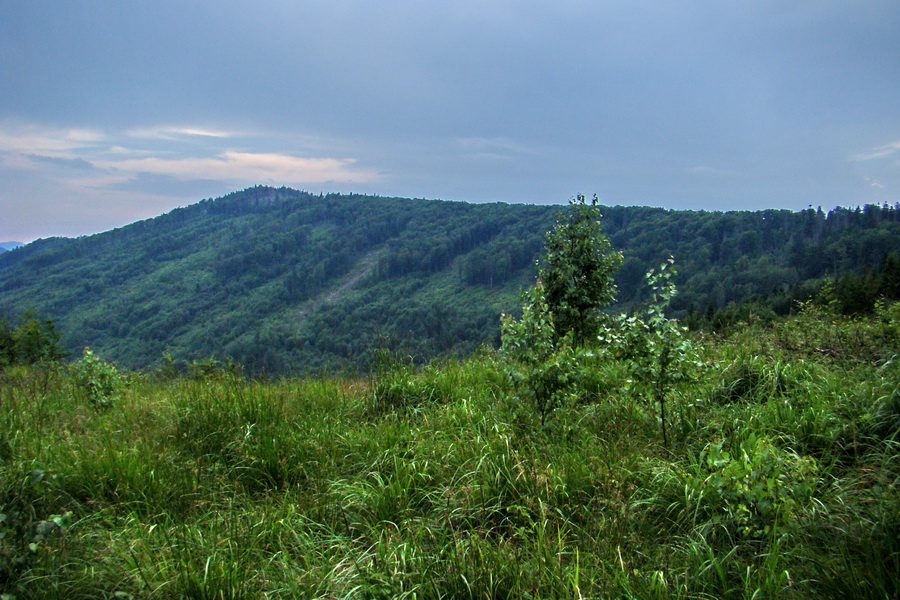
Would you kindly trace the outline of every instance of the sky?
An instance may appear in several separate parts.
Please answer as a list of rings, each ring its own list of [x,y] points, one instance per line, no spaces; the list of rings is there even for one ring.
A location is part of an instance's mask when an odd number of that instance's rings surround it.
[[[578,194],[597,195],[602,203],[702,210],[800,209],[900,202],[900,3],[895,0],[726,0],[630,1],[396,0],[153,0],[0,0],[0,242],[96,233],[257,184],[330,192],[485,202],[564,203]]]

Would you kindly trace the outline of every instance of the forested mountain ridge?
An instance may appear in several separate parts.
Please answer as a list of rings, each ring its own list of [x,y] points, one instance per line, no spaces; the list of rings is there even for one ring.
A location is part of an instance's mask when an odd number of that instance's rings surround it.
[[[55,320],[72,352],[88,344],[104,357],[130,367],[151,367],[168,351],[176,360],[204,357],[233,358],[252,372],[281,373],[364,366],[374,348],[389,345],[417,357],[466,352],[497,337],[499,312],[516,310],[519,289],[532,281],[545,234],[564,207],[508,204],[478,204],[351,195],[315,195],[285,188],[256,187],[183,208],[106,233],[74,239],[43,239],[0,255],[0,307],[10,315],[30,307]],[[781,294],[788,303],[795,290],[823,277],[883,269],[892,252],[900,256],[900,206],[851,209],[714,213],[617,206],[602,208],[604,231],[625,259],[617,280],[621,304],[639,302],[642,274],[672,254],[679,269],[677,311],[709,311],[759,295]]]

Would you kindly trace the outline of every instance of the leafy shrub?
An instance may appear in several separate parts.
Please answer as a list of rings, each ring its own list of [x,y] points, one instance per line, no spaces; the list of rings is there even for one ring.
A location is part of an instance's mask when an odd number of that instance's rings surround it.
[[[875,313],[878,330],[878,334],[884,343],[896,347],[897,342],[900,341],[900,301],[889,303],[883,300],[878,300],[875,305]]]
[[[668,511],[674,511],[676,520],[689,522],[704,529],[720,528],[730,532],[737,532],[744,538],[760,539],[793,531],[797,526],[797,521],[811,506],[818,473],[817,463],[811,458],[801,456],[776,446],[766,437],[749,436],[728,450],[724,441],[711,442],[702,450],[698,460],[683,470],[672,464],[665,466],[657,475],[666,490],[658,502],[665,503]]]
[[[514,386],[516,397],[524,404],[532,406],[539,415],[543,427],[551,414],[575,395],[575,383],[584,373],[583,361],[590,353],[583,348],[594,340],[601,322],[605,320],[599,309],[615,300],[616,289],[612,277],[621,265],[622,255],[613,249],[602,231],[596,195],[589,205],[581,194],[571,204],[569,212],[559,218],[555,226],[546,236],[543,264],[539,268],[539,280],[523,294],[523,316],[518,321],[509,315],[501,315],[501,337],[503,350],[511,360],[508,375]]]
[[[178,364],[174,359],[169,351],[162,352],[162,362],[156,372],[158,376],[164,379],[173,380],[181,376],[182,372]]]
[[[15,322],[15,326],[4,317],[0,317],[0,368],[11,365],[22,364],[55,363],[68,355],[60,343],[61,335],[57,330],[52,319],[39,317],[34,311],[28,310],[21,314]]]
[[[186,373],[189,378],[199,381],[214,380],[223,380],[231,378],[239,378],[242,374],[241,366],[237,363],[230,359],[223,362],[210,357],[210,358],[191,360],[186,366]],[[165,367],[166,372],[171,372],[173,366],[167,364]],[[170,357],[167,361],[171,361]]]
[[[638,387],[646,390],[659,407],[662,426],[664,446],[668,445],[666,410],[666,399],[674,386],[691,378],[695,370],[701,366],[693,346],[687,334],[687,330],[674,319],[666,317],[665,311],[677,291],[672,279],[674,273],[674,259],[670,258],[657,269],[651,269],[645,276],[652,293],[651,300],[642,313],[629,316],[621,315],[613,325],[601,329],[598,338],[605,352],[628,363]]]
[[[545,299],[543,285],[539,282],[526,292],[522,318],[518,321],[509,315],[502,315],[501,324],[503,349],[512,360],[508,369],[508,375],[514,386],[516,397],[524,403],[533,407],[540,416],[542,426],[546,424],[546,418],[570,398],[579,370],[580,351],[572,347],[572,332],[559,339],[553,325],[553,315]]]
[[[113,404],[117,395],[124,386],[124,379],[117,368],[113,364],[105,362],[93,353],[89,348],[85,346],[82,359],[74,363],[70,367],[73,382],[78,394],[82,395],[93,405],[98,408],[107,408]]]
[[[5,500],[0,507],[0,589],[6,591],[12,589],[6,586],[15,583],[23,572],[53,552],[53,546],[71,521],[72,513],[52,514],[45,519],[39,517],[41,497],[52,491],[56,486],[56,476],[50,476],[42,470],[35,470],[28,474],[20,484],[7,492]]]
[[[797,317],[776,326],[777,344],[783,349],[833,361],[870,364],[882,362],[896,356],[900,332],[900,303],[889,304],[882,301],[877,303],[875,320],[840,316],[829,302],[823,306],[810,300],[799,305],[800,313]]]

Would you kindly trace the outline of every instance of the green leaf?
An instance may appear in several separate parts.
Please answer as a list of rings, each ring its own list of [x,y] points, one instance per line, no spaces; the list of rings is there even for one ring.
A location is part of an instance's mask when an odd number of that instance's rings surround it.
[[[30,473],[26,481],[26,486],[32,488],[36,486],[41,482],[42,482],[45,476],[45,472],[41,470],[35,470]]]

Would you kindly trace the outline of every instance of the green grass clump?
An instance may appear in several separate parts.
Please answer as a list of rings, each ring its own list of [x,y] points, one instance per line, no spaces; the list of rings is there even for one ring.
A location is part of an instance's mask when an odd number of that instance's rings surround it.
[[[887,342],[878,319],[852,323],[825,316],[813,339],[800,338],[810,315],[765,329],[741,330],[728,339],[694,339],[704,366],[696,378],[674,385],[668,399],[669,445],[663,446],[656,404],[632,381],[628,363],[602,352],[585,362],[570,399],[545,419],[517,399],[503,355],[490,352],[420,367],[394,358],[368,378],[315,378],[256,382],[235,375],[163,377],[123,373],[112,402],[92,402],[68,369],[16,366],[0,375],[0,593],[23,598],[896,598],[900,571],[900,476],[896,345]],[[812,350],[823,341],[843,339],[866,345],[859,355]]]

